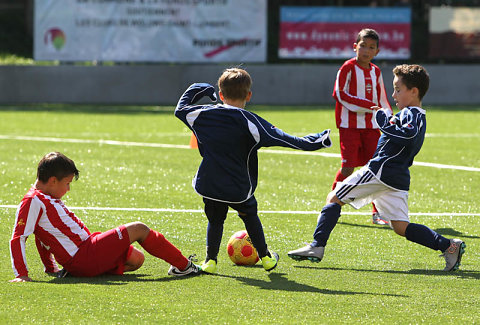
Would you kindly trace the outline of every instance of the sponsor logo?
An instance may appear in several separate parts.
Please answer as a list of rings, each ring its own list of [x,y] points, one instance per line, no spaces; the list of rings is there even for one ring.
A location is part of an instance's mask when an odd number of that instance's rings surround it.
[[[60,51],[64,46],[66,42],[66,38],[65,34],[61,29],[57,28],[52,28],[48,30],[47,30],[44,37],[44,42],[46,46],[50,48],[54,48],[56,51]]]
[[[370,94],[371,93],[373,88],[371,84],[366,84],[366,88],[365,86],[366,92]]]

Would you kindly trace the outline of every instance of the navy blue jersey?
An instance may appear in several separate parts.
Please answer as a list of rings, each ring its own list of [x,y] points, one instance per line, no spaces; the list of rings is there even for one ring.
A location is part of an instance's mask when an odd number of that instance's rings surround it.
[[[245,201],[253,195],[257,185],[258,171],[258,165],[257,150],[262,147],[278,146],[311,151],[331,146],[331,142],[329,136],[330,130],[301,137],[292,136],[277,128],[257,115],[244,109],[224,104],[210,105],[193,105],[204,96],[209,96],[212,100],[216,98],[213,86],[205,83],[197,83],[191,85],[180,98],[175,111],[175,116],[187,125],[194,133],[197,139],[199,151],[203,158],[193,181],[193,185],[197,193],[206,198],[231,203],[240,203]]]
[[[418,107],[406,107],[393,116],[383,110],[378,110],[375,117],[382,134],[378,142],[377,148],[373,157],[367,165],[377,178],[387,185],[395,189],[408,191],[410,184],[410,177],[409,168],[413,163],[414,158],[420,150],[424,141],[426,129],[426,121],[425,110]]]

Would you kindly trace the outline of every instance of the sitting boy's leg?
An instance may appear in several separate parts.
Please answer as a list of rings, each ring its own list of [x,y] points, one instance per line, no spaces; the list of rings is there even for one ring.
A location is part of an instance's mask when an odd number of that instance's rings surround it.
[[[127,259],[124,266],[124,272],[129,272],[134,271],[138,269],[143,265],[145,258],[143,253],[142,252],[131,245],[129,251],[127,255]]]
[[[107,231],[103,233],[95,233],[86,240],[74,256],[68,263],[64,265],[65,269],[73,276],[90,277],[106,274],[123,274],[129,251],[131,244],[127,229],[123,225]]]
[[[125,225],[126,228],[130,237],[130,241],[133,242],[137,241],[148,253],[167,262],[172,265],[172,266],[168,272],[171,275],[179,275],[198,274],[200,273],[200,269],[184,256],[178,248],[171,243],[160,233],[152,229],[140,222],[134,222]]]

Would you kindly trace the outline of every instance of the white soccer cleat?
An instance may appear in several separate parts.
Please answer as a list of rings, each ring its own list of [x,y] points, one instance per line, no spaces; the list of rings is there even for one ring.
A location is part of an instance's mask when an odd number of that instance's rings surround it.
[[[195,257],[193,255],[188,258],[189,262],[184,270],[180,270],[176,267],[172,265],[170,267],[168,271],[168,275],[179,276],[186,276],[199,275],[202,271],[201,267],[193,263],[193,261]]]
[[[298,261],[305,260],[309,260],[312,262],[319,262],[323,259],[325,247],[314,247],[310,245],[307,245],[303,247],[289,252],[288,251],[288,256],[293,259]]]
[[[450,245],[448,249],[442,254],[440,256],[444,257],[446,262],[446,266],[443,271],[454,271],[458,269],[460,265],[461,259],[465,251],[466,245],[462,240],[458,239],[450,239]]]

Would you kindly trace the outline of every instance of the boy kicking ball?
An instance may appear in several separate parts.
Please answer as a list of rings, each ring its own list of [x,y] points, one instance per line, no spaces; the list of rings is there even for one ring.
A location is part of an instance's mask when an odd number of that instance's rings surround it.
[[[198,141],[198,148],[203,159],[193,181],[195,191],[203,197],[204,210],[208,220],[207,233],[207,256],[201,267],[204,273],[217,273],[217,257],[223,233],[223,227],[229,207],[237,211],[242,220],[266,271],[271,271],[276,267],[279,258],[277,254],[268,250],[261,221],[258,216],[257,202],[254,195],[258,180],[258,162],[257,151],[262,147],[279,146],[303,150],[316,150],[332,146],[329,136],[330,130],[301,137],[292,136],[277,128],[259,116],[245,109],[246,104],[252,96],[251,88],[252,80],[247,71],[237,68],[231,68],[225,70],[218,79],[219,95],[223,103],[214,105],[195,105],[202,97],[207,96],[213,101],[217,100],[213,85],[202,83],[196,83],[191,85],[180,98],[174,114],[193,131]]]
[[[322,210],[313,237],[312,243],[306,246],[288,253],[289,257],[298,260],[310,260],[316,262],[321,261],[328,239],[340,216],[342,205],[349,204],[357,209],[373,201],[381,215],[388,220],[395,233],[411,241],[435,250],[441,251],[446,263],[444,271],[453,271],[459,268],[466,245],[461,239],[448,239],[423,225],[409,222],[408,209],[408,193],[410,182],[409,168],[412,164],[414,158],[420,150],[424,140],[426,129],[426,112],[421,107],[421,101],[429,86],[429,75],[423,67],[418,65],[400,65],[394,68],[393,97],[400,112],[392,116],[390,110],[374,107],[376,111],[375,118],[382,133],[373,158],[362,168],[340,183],[336,187],[327,197],[327,203]]]
[[[196,275],[200,273],[201,269],[188,259],[160,233],[151,229],[141,222],[134,222],[126,224],[102,233],[98,232],[91,233],[81,220],[65,206],[61,199],[70,189],[70,184],[74,178],[78,179],[79,173],[73,161],[59,152],[53,152],[44,156],[38,165],[36,182],[24,197],[17,210],[15,224],[10,246],[12,265],[15,277],[11,282],[22,282],[33,281],[28,275],[25,252],[26,239],[30,234],[35,234],[35,242],[46,272],[61,277],[68,273],[74,276],[83,277],[92,277],[104,274],[113,274],[120,275],[125,272],[134,271],[141,267],[144,261],[144,254],[130,244],[137,242],[150,254],[171,264],[168,274],[173,276]],[[57,262],[63,266],[63,270],[59,269]]]

